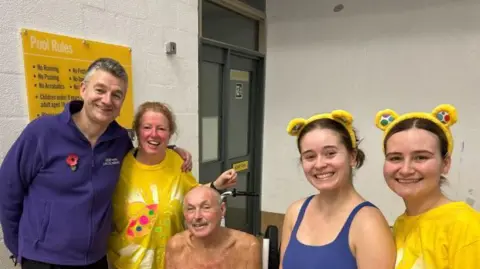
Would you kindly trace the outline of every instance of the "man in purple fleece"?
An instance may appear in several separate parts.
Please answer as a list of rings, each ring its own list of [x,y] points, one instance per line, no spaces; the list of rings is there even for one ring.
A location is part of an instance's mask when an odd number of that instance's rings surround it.
[[[29,123],[15,142],[4,159],[0,171],[0,221],[3,231],[5,244],[11,253],[14,261],[21,264],[22,269],[80,268],[91,269],[107,269],[108,265],[106,260],[107,244],[111,226],[111,198],[118,179],[123,158],[133,146],[127,131],[115,121],[121,109],[127,91],[128,77],[123,67],[113,59],[101,58],[91,64],[79,91],[83,101],[73,101],[67,104],[61,114],[53,116],[43,116]],[[184,170],[191,170],[191,157],[188,152],[177,148],[177,152],[185,159]]]

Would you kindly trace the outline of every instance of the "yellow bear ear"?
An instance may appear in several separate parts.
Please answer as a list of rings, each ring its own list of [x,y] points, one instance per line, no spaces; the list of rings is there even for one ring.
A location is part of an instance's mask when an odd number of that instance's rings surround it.
[[[343,110],[335,110],[331,112],[331,116],[335,119],[342,122],[346,125],[348,126],[352,125],[353,120],[353,116],[348,112]]]
[[[452,105],[446,104],[442,104],[438,106],[432,111],[432,115],[447,127],[451,126],[457,122],[457,114],[456,109]]]
[[[398,118],[398,114],[392,110],[388,109],[384,109],[386,110],[379,111],[376,115],[375,120],[375,125],[380,129],[384,131],[394,120]]]
[[[292,136],[298,136],[299,133],[302,128],[304,127],[306,120],[302,118],[295,118],[290,121],[287,127],[287,133]]]

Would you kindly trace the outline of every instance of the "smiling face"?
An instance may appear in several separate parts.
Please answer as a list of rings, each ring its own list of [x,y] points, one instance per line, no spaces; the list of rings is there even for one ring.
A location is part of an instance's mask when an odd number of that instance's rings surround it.
[[[148,155],[163,155],[165,152],[169,142],[171,136],[170,123],[167,117],[163,113],[150,110],[146,110],[140,120],[137,133],[138,135],[139,146],[142,151]]]
[[[108,125],[119,115],[125,96],[127,86],[124,81],[108,72],[99,69],[94,71],[89,77],[87,81],[82,82],[80,90],[80,94],[84,102],[83,108],[87,117],[90,122],[101,125]]]
[[[225,203],[220,204],[219,202],[220,196],[214,192],[214,190],[208,187],[201,186],[193,189],[187,194],[184,200],[184,215],[188,230],[197,238],[204,238],[214,233],[220,227],[220,223],[225,211]]]
[[[353,166],[355,166],[355,156],[348,151],[341,139],[338,133],[329,129],[316,128],[311,130],[303,136],[300,142],[301,158],[304,173],[310,183],[319,191],[326,190],[335,190],[351,183],[351,171]]]
[[[383,170],[385,179],[390,189],[405,200],[423,198],[427,198],[430,194],[439,192],[442,174],[448,173],[451,160],[449,156],[443,157],[441,150],[441,144],[439,138],[436,134],[426,130],[417,128],[406,129],[395,133],[389,137],[385,144],[386,156]]]

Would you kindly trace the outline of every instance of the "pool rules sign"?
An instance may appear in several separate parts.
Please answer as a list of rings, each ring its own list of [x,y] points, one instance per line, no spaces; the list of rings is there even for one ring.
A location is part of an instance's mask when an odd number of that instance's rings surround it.
[[[130,128],[133,116],[132,79],[131,49],[127,47],[102,43],[88,40],[70,37],[27,29],[21,29],[25,77],[28,103],[29,119],[32,120],[43,115],[51,115],[60,113],[67,102],[80,98],[79,89],[89,65],[95,60],[101,57],[113,58],[121,63],[127,71],[129,78],[129,89],[117,122],[126,128]]]

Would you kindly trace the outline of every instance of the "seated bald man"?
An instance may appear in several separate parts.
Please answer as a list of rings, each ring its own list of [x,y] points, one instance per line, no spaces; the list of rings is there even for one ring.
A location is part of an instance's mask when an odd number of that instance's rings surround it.
[[[165,261],[167,269],[261,269],[261,248],[257,239],[252,235],[236,230],[220,226],[221,220],[225,213],[226,209],[225,204],[222,203],[220,195],[213,189],[202,185],[191,190],[184,198],[184,213],[185,219],[188,229],[172,237],[167,244]]]

